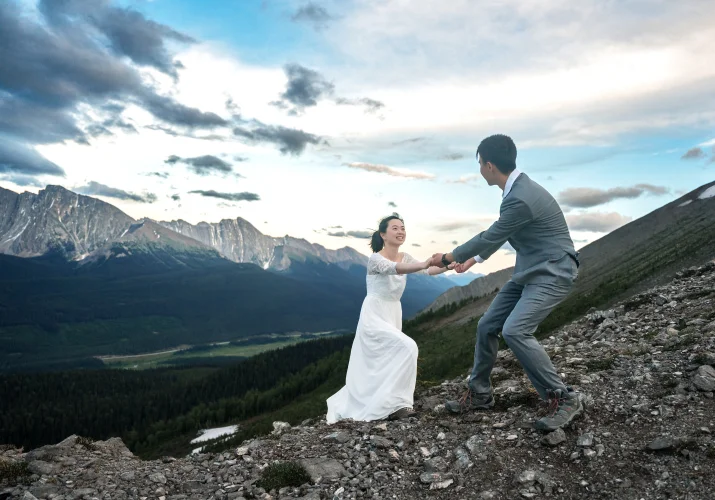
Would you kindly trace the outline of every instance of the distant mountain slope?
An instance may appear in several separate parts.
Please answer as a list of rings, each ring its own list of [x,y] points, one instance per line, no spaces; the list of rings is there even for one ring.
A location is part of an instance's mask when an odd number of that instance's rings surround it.
[[[715,257],[715,196],[711,195],[715,189],[715,181],[698,188],[676,200],[610,233],[580,250],[581,267],[578,278],[570,295],[552,314],[543,325],[544,329],[549,329],[569,321],[586,312],[589,307],[604,307],[626,296],[666,282],[673,278],[675,273],[686,267],[702,264]]]
[[[60,186],[50,186],[35,194],[27,192],[18,194],[0,187],[0,253],[4,253],[24,257],[40,256],[56,248],[63,248],[71,257],[79,258],[100,248],[110,241],[117,239],[135,221],[115,207],[98,199],[74,193]]]
[[[183,235],[193,238],[215,249],[228,259],[237,262],[250,262],[266,269],[270,268],[278,270],[287,269],[294,260],[303,261],[307,258],[316,257],[324,262],[336,264],[346,268],[354,264],[366,265],[368,258],[348,246],[337,250],[330,250],[320,245],[311,243],[305,240],[287,236],[280,238],[264,235],[247,220],[240,218],[234,219],[225,219],[215,223],[201,222],[195,225],[182,220],[158,222],[163,226]]]
[[[474,298],[482,297],[492,293],[497,289],[501,288],[510,278],[513,271],[513,267],[511,267],[473,280],[466,286],[455,287],[448,290],[441,295],[421,312],[435,311],[447,305]]]
[[[467,272],[462,274],[450,273],[444,275],[444,277],[448,279],[456,285],[459,286],[464,286],[468,285],[473,281],[486,275],[480,273],[475,273]]]

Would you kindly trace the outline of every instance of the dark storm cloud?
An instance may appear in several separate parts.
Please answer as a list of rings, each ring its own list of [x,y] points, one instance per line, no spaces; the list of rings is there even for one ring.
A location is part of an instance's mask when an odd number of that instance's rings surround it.
[[[107,197],[124,200],[128,200],[146,203],[151,203],[155,202],[157,198],[155,194],[151,193],[147,193],[142,195],[111,187],[91,180],[87,185],[74,188],[74,191],[87,195],[94,195]]]
[[[175,155],[170,155],[164,162],[168,164],[175,164],[180,162],[186,164],[195,173],[199,175],[208,175],[214,172],[223,173],[229,173],[233,171],[231,164],[213,155],[205,155],[197,157],[187,158],[182,158]]]
[[[292,115],[299,115],[309,107],[316,106],[320,100],[334,96],[336,86],[317,71],[304,67],[298,64],[287,64],[284,69],[288,80],[285,92],[280,95],[280,100],[269,103],[279,108],[286,110]],[[339,105],[365,106],[365,113],[375,113],[385,107],[384,103],[370,98],[357,98],[335,97],[334,102]]]
[[[193,194],[199,194],[205,197],[211,197],[231,201],[256,201],[260,200],[259,194],[247,192],[233,193],[228,193],[218,192],[214,190],[195,190],[188,193]]]
[[[326,27],[328,23],[334,19],[324,7],[313,2],[310,2],[298,8],[298,9],[292,16],[292,20],[295,22],[303,22],[311,25],[317,30]]]
[[[135,10],[112,6],[108,0],[42,0],[39,6],[47,21],[54,26],[72,28],[77,19],[81,19],[106,37],[110,50],[120,56],[126,56],[139,65],[150,66],[176,78],[176,68],[182,65],[174,61],[166,47],[166,41],[174,41],[182,43],[195,43],[192,38],[171,28],[148,19]]]
[[[21,143],[8,140],[0,136],[0,173],[15,174],[30,176],[45,174],[59,176],[64,176],[64,172],[62,168],[42,156],[30,146]]]
[[[384,103],[375,99],[367,98],[350,99],[348,98],[338,98],[334,101],[340,105],[344,105],[365,106],[365,113],[375,113],[385,107]]]
[[[322,137],[296,129],[288,128],[281,126],[271,126],[262,124],[253,128],[243,127],[243,126],[234,128],[233,132],[235,136],[257,143],[270,143],[278,145],[280,152],[284,154],[290,154],[296,156],[301,154],[309,144],[313,145],[324,144],[328,144]]]
[[[226,121],[217,115],[186,106],[158,93],[144,82],[134,64],[152,67],[174,77],[178,66],[169,53],[167,42],[192,43],[191,38],[168,27],[150,20],[134,10],[114,6],[105,0],[41,0],[38,5],[38,15],[30,15],[20,7],[23,3],[0,1],[0,62],[0,137],[28,145],[54,143],[70,140],[86,145],[92,137],[111,135],[117,131],[136,132],[136,127],[121,116],[127,101],[143,107],[160,120],[176,126],[210,128],[227,125]],[[62,169],[46,167],[44,171],[59,173]],[[93,118],[83,110],[94,109]]]
[[[690,149],[680,158],[685,160],[692,159],[700,159],[705,157],[706,155],[704,151],[699,147],[695,147]]]
[[[221,126],[225,126],[230,123],[213,112],[203,112],[195,108],[186,106],[170,98],[156,94],[151,91],[146,91],[141,97],[141,103],[145,109],[150,112],[156,117],[171,124],[181,126],[203,128],[213,128]]]
[[[292,112],[297,113],[301,112],[307,107],[316,106],[318,101],[322,98],[333,94],[334,90],[334,85],[326,80],[321,74],[315,71],[297,64],[287,64],[284,69],[288,80],[286,90],[281,95],[281,100],[272,103],[284,109],[291,109]]]
[[[350,237],[360,239],[370,239],[372,236],[372,232],[368,231],[363,231],[357,230],[359,231],[346,231],[330,232],[326,233],[330,236],[339,237]]]

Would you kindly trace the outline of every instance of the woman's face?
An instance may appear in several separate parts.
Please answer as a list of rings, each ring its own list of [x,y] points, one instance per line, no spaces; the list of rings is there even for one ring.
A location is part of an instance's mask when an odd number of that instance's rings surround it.
[[[404,243],[406,237],[406,233],[404,223],[398,219],[393,219],[388,222],[388,226],[386,232],[382,233],[381,234],[386,246],[398,246],[398,247]]]

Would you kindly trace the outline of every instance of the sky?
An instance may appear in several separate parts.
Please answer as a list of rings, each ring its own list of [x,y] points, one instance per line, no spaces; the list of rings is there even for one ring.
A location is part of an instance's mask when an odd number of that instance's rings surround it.
[[[368,254],[367,238],[382,217],[396,211],[404,218],[408,236],[403,250],[418,258],[450,250],[486,228],[498,217],[501,191],[484,183],[474,154],[481,139],[499,132],[513,137],[518,149],[517,167],[550,191],[563,208],[577,249],[715,178],[715,3],[710,0],[624,0],[619,2],[550,0],[123,0],[6,0],[0,6],[0,188],[36,192],[51,183],[110,202],[132,217],[197,222],[242,217],[270,236],[292,235],[332,248],[349,246]],[[507,247],[471,270],[485,274],[514,264],[514,252]]]

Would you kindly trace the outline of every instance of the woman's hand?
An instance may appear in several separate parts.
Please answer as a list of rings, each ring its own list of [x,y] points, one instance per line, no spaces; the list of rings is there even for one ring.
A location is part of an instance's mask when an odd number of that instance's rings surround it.
[[[454,266],[453,270],[458,273],[463,273],[465,272],[473,266],[476,262],[474,258],[472,258],[463,263],[458,263]]]

